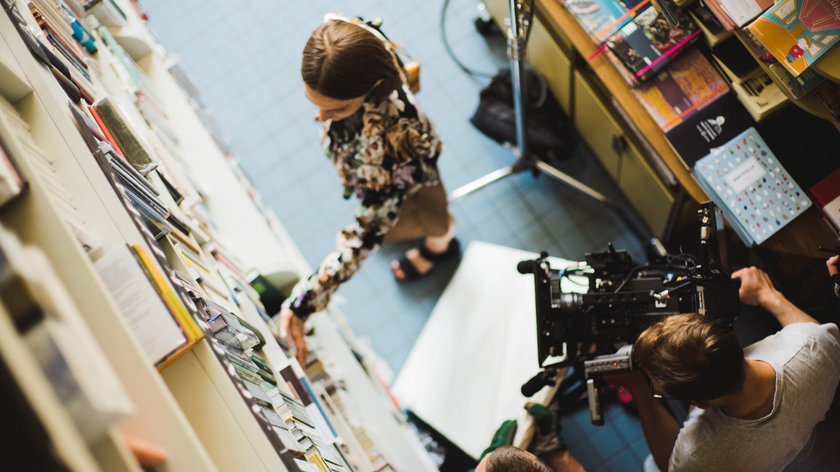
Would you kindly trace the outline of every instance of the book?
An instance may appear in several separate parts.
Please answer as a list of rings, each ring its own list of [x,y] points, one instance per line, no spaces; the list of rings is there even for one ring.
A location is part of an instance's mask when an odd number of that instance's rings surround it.
[[[766,12],[747,27],[764,45],[776,59],[797,77],[829,50],[836,45],[840,36],[840,15],[837,0],[783,0],[769,8]]]
[[[810,192],[814,199],[815,204],[819,207],[824,215],[834,226],[840,232],[840,168],[838,168],[815,185],[810,188]]]
[[[729,90],[727,84],[705,57],[702,52],[695,48],[681,56],[668,67],[648,82],[631,91],[663,130],[666,131],[681,123],[683,119],[695,111],[704,107]]]
[[[22,193],[26,185],[26,181],[22,178],[18,169],[14,162],[4,148],[2,140],[0,138],[0,206],[4,205]]]
[[[810,70],[805,71],[796,78],[783,66],[776,61],[768,66],[770,71],[777,80],[793,98],[798,99],[810,91],[824,80],[822,76]]]
[[[733,228],[748,248],[761,244],[811,206],[811,201],[791,177],[755,129],[750,127],[723,146],[713,149],[709,155],[697,161],[692,172],[698,182],[721,209]]]
[[[113,427],[134,413],[134,407],[123,386],[89,328],[87,323],[47,257],[39,248],[21,243],[18,237],[0,225],[0,256],[3,276],[0,282],[0,294],[11,319],[22,333],[38,362],[82,435],[90,442],[96,442]]]
[[[688,13],[698,26],[699,26],[708,45],[713,48],[722,41],[732,36],[732,31],[728,30],[703,2],[696,2],[687,9]]]
[[[700,30],[690,19],[670,2],[665,0],[664,5],[677,21],[676,26],[670,27],[664,15],[650,5],[606,41],[609,48],[635,77],[639,83],[651,79],[698,37]]]
[[[110,97],[105,97],[96,101],[93,106],[102,121],[100,125],[106,127],[118,145],[126,159],[142,174],[146,174],[157,167],[158,163],[149,150],[148,146],[128,121]]]
[[[650,4],[650,0],[627,0],[623,1],[613,0],[567,0],[563,3],[566,8],[578,21],[595,41],[599,42],[614,34],[623,26],[631,21],[637,10]]]
[[[744,130],[755,125],[755,122],[734,93],[726,93],[701,110],[697,111],[683,120],[684,121],[664,134],[689,171],[697,160],[709,154],[710,150],[724,144],[737,136]]]
[[[735,25],[742,27],[749,22],[764,12],[768,8],[773,5],[773,0],[716,0],[725,14],[729,16]]]
[[[734,30],[733,34],[741,40],[742,44],[748,48],[758,61],[768,64],[778,63],[771,53],[764,46],[749,30],[745,29]]]
[[[151,363],[156,364],[188,342],[187,334],[158,291],[154,288],[149,276],[137,258],[134,251],[125,244],[111,251],[94,264],[102,280]]]
[[[828,80],[826,80],[814,87],[813,92],[816,97],[823,103],[827,109],[835,118],[840,119],[840,84]]]
[[[786,96],[778,85],[773,80],[769,75],[762,71],[757,75],[738,83],[733,82],[732,87],[747,110],[756,122],[759,122],[766,118],[790,103]]]

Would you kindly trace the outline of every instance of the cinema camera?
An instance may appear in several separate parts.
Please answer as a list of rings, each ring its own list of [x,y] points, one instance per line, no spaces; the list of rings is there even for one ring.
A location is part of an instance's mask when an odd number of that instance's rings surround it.
[[[686,313],[697,313],[716,318],[731,327],[740,310],[739,295],[740,280],[730,278],[722,213],[712,202],[705,202],[698,211],[700,222],[700,242],[698,255],[686,254],[668,255],[659,240],[652,240],[651,263],[636,265],[624,250],[615,250],[610,243],[607,251],[585,254],[586,265],[558,270],[551,269],[547,253],[543,252],[538,259],[519,262],[519,273],[534,275],[536,301],[538,360],[543,371],[522,386],[523,395],[530,397],[546,385],[553,385],[561,368],[575,365],[574,372],[585,385],[589,397],[590,419],[595,426],[605,424],[600,406],[600,392],[604,376],[638,370],[633,362],[632,344],[647,327],[669,316]],[[588,293],[563,293],[561,280],[573,274],[588,277]],[[563,361],[550,365],[544,365],[549,357]],[[564,384],[574,379],[566,378]]]

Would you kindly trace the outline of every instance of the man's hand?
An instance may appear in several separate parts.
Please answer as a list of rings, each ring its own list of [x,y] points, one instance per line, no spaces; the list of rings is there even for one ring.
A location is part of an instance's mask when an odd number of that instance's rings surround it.
[[[773,285],[768,275],[763,271],[755,267],[749,267],[737,271],[730,276],[733,278],[739,278],[742,282],[739,291],[740,300],[747,305],[759,306],[766,306],[774,298],[780,295]]]
[[[775,289],[767,274],[761,270],[754,267],[749,267],[738,271],[732,274],[732,278],[740,278],[742,282],[739,292],[740,300],[745,304],[760,306],[768,311],[778,320],[782,327],[795,323],[811,322],[817,324],[821,324],[789,302],[782,294]]]
[[[829,259],[828,259],[826,263],[830,276],[834,276],[836,274],[840,273],[840,255],[836,255]]]
[[[280,315],[280,335],[284,338],[290,335],[296,347],[296,358],[303,369],[306,369],[306,361],[308,356],[308,352],[306,342],[304,335],[305,331],[305,323],[288,308],[282,308]]]
[[[635,399],[641,397],[651,397],[650,388],[644,376],[639,372],[631,372],[621,374],[605,375],[603,380],[609,384],[619,385],[625,387]]]

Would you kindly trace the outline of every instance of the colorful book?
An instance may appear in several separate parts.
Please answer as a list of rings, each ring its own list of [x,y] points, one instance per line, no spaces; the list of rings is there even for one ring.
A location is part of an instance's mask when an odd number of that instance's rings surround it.
[[[614,34],[622,27],[631,21],[638,10],[650,4],[650,0],[567,0],[562,3],[566,8],[578,21],[596,42],[600,42]]]
[[[775,4],[760,17],[747,27],[764,45],[776,59],[797,77],[835,45],[840,37],[840,5],[837,0],[784,0]]]
[[[814,198],[815,202],[821,209],[823,213],[839,232],[840,230],[840,167],[810,189],[810,193]]]
[[[699,49],[693,49],[679,58],[649,82],[632,91],[663,131],[670,130],[693,112],[701,109],[729,90],[726,83]]]
[[[685,14],[671,3],[664,4],[672,9],[669,13],[677,20],[676,26],[671,27],[663,15],[656,8],[649,6],[623,27],[605,43],[639,82],[643,82],[652,78],[699,36],[700,30]]]
[[[713,149],[711,153],[696,163],[692,173],[700,185],[722,210],[725,216],[747,247],[761,244],[811,206],[811,202],[803,190],[796,184],[758,133],[755,128],[749,128],[723,146]]]

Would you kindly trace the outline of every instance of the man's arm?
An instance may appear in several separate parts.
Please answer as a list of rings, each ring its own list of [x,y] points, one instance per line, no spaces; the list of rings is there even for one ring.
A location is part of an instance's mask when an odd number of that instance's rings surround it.
[[[742,282],[739,292],[740,300],[747,305],[760,306],[770,312],[780,323],[782,327],[795,323],[811,322],[817,324],[821,324],[789,302],[782,294],[775,289],[768,275],[763,271],[754,267],[748,267],[740,270],[732,274],[732,278],[739,278]]]
[[[667,472],[671,456],[680,430],[680,426],[676,419],[667,411],[662,403],[653,397],[647,382],[640,373],[632,373],[605,377],[606,382],[622,385],[630,391],[638,410],[643,432],[654,460],[660,471]]]

